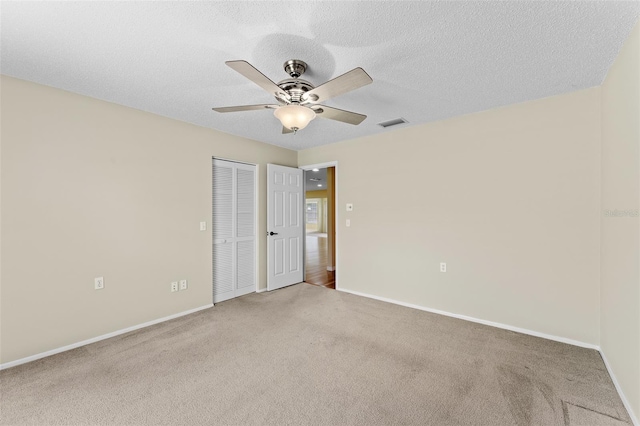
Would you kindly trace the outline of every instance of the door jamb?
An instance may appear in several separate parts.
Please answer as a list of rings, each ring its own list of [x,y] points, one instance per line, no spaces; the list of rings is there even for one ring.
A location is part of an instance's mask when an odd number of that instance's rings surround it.
[[[329,162],[300,166],[298,168],[304,171],[312,170],[314,168],[323,168],[334,167],[334,186],[335,202],[333,215],[335,215],[334,244],[335,256],[335,290],[339,290],[339,281],[338,276],[340,271],[339,264],[339,251],[338,247],[339,235],[339,203],[339,197],[338,184],[339,180],[338,161],[329,161]],[[305,216],[305,237],[303,245],[303,264],[306,265],[306,215]],[[302,199],[302,210],[306,213],[306,180],[304,179],[305,184],[303,188],[304,192]],[[305,265],[303,272],[306,278],[306,267]]]

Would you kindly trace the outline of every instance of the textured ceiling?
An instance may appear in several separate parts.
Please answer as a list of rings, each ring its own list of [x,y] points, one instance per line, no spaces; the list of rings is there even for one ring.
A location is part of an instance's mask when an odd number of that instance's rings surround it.
[[[639,16],[640,3],[608,1],[405,2],[5,2],[1,2],[1,73],[296,150],[387,131],[375,123],[403,116],[413,125],[599,85]],[[327,101],[327,105],[369,115],[359,127],[318,118],[296,135],[281,135],[281,126],[270,110],[222,114],[211,111],[211,107],[273,102],[272,97],[223,63],[228,60],[246,59],[275,82],[287,78],[281,64],[292,58],[305,60],[310,66],[303,78],[317,85],[354,68],[362,66],[375,81],[370,85]]]

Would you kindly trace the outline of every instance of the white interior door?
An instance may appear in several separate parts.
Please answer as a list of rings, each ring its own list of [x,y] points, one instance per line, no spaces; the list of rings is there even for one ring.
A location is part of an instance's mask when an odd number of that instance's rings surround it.
[[[268,268],[267,286],[268,290],[273,290],[303,281],[303,239],[304,233],[303,204],[303,171],[299,169],[277,165],[267,164],[267,234],[268,244],[267,248]]]
[[[213,215],[212,219],[213,255],[213,303],[219,302],[255,291],[256,283],[256,166],[228,161],[213,159]]]

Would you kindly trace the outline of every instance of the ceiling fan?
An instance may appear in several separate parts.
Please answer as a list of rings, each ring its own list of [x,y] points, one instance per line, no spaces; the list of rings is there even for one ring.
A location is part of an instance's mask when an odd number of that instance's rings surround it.
[[[284,70],[292,77],[275,83],[246,61],[242,60],[228,61],[224,63],[228,66],[252,81],[275,97],[277,104],[263,104],[213,108],[213,110],[221,113],[269,109],[274,109],[274,114],[281,122],[283,126],[282,134],[294,133],[306,127],[316,116],[355,125],[360,124],[367,116],[319,104],[329,99],[372,83],[372,79],[363,69],[358,67],[327,82],[317,87],[305,80],[298,78],[307,70],[307,65],[304,61],[294,59],[284,63]]]

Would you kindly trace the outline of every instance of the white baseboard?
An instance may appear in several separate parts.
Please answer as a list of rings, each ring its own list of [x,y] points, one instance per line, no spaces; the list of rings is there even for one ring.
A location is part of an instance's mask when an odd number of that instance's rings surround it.
[[[639,422],[619,384],[613,371],[604,353],[599,346],[570,339],[503,324],[439,310],[399,301],[392,299],[350,290],[335,288],[339,291],[411,308],[442,315],[504,329],[560,342],[586,348],[598,350],[619,395],[634,425],[640,426]],[[103,340],[153,325],[213,307],[213,303],[204,306],[168,316],[119,330],[69,345],[58,348],[6,363],[0,364],[0,370],[6,369],[53,355]],[[259,293],[264,292],[266,288],[255,291]]]
[[[396,300],[345,289],[335,289],[348,293],[381,301],[442,315],[491,326],[530,335],[585,348],[597,350],[600,354],[611,378],[622,401],[633,422],[634,426],[640,426],[639,422],[619,384],[612,369],[606,357],[601,348],[597,345],[592,344],[561,337],[503,324],[467,316],[429,308]]]
[[[53,355],[73,349],[93,343],[113,337],[133,331],[173,319],[187,315],[212,307],[214,304],[210,304],[196,308],[154,320],[102,335],[75,343],[51,350],[9,362],[0,364],[0,370],[6,369],[30,362]]]
[[[403,306],[424,311],[451,317],[477,323],[508,330],[530,335],[556,341],[590,349],[600,350],[599,346],[592,344],[566,338],[517,327],[495,322],[439,310],[386,298],[341,288],[340,291],[378,300]]]
[[[603,351],[599,350],[600,354],[606,367],[608,372],[623,403],[632,421],[635,426],[640,426],[638,419],[632,409],[630,404],[622,390],[610,365]]]

